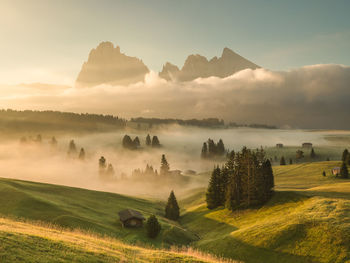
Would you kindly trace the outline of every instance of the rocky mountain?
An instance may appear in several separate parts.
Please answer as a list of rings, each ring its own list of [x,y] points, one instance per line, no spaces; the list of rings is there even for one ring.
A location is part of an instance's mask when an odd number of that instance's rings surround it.
[[[120,52],[119,46],[114,47],[113,43],[109,42],[103,42],[90,52],[87,62],[84,63],[76,81],[76,86],[81,87],[88,87],[101,84],[122,85],[126,85],[144,80],[144,77],[149,71],[146,65],[138,58],[128,56]],[[188,56],[181,70],[176,66],[168,62],[164,65],[162,70],[158,75],[166,80],[185,81],[190,81],[200,77],[204,78],[212,76],[222,77],[221,78],[229,76],[236,72],[248,68],[255,69],[260,67],[237,54],[228,48],[224,48],[221,57],[215,57],[209,60],[205,57],[197,54]]]
[[[125,85],[144,80],[144,75],[150,71],[145,64],[139,58],[128,56],[120,52],[120,47],[118,46],[114,47],[113,43],[109,42],[103,42],[98,45],[99,46],[90,52],[87,62],[84,63],[76,81],[76,85],[82,87],[87,87],[102,84],[121,85]]]
[[[190,81],[200,77],[204,78],[212,76],[215,76],[223,78],[231,75],[234,73],[247,68],[254,69],[259,68],[259,66],[253,63],[234,52],[228,48],[224,48],[222,54],[220,58],[214,57],[208,61],[206,57],[199,55],[192,55],[188,56],[181,70],[176,66],[168,62],[164,65],[162,70],[159,74],[159,76],[167,80]]]

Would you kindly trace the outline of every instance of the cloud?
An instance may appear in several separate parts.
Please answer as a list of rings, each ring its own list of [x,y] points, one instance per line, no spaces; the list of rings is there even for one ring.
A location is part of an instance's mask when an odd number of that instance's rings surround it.
[[[349,113],[350,83],[350,67],[341,65],[326,64],[308,66],[288,71],[272,71],[264,69],[245,69],[226,78],[211,77],[207,78],[200,78],[190,82],[168,82],[158,77],[157,73],[151,72],[145,76],[145,81],[126,86],[116,86],[102,85],[90,88],[52,88],[42,89],[26,86],[25,93],[23,86],[0,87],[0,106],[7,108],[32,109],[50,109],[68,111],[105,113],[128,117],[144,116],[149,117],[195,118],[217,117],[241,123],[261,123],[304,128],[339,128],[350,129],[350,124],[347,120]]]

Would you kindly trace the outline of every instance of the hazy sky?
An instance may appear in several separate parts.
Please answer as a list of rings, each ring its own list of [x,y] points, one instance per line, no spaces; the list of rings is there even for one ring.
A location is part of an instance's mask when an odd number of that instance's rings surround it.
[[[62,0],[58,1],[42,0],[0,0],[0,83],[43,82],[66,84],[73,84],[82,64],[87,58],[89,51],[97,46],[99,42],[108,40],[120,46],[122,52],[142,59],[149,68],[159,72],[164,62],[169,61],[181,67],[188,54],[197,53],[210,57],[221,55],[222,48],[226,46],[257,64],[272,70],[285,70],[311,64],[332,63],[350,65],[350,1],[327,1],[317,0],[283,1],[279,0],[269,1],[207,1],[203,0],[189,1],[116,1]]]

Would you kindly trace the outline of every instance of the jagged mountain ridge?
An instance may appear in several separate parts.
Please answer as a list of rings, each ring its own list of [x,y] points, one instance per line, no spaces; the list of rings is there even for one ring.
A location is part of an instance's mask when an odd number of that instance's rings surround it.
[[[188,56],[181,70],[174,65],[168,62],[164,65],[162,70],[158,75],[163,78],[168,80],[189,81],[200,77],[204,78],[212,76],[215,76],[223,78],[231,75],[239,71],[247,68],[254,69],[259,68],[259,66],[253,63],[234,52],[228,48],[224,48],[222,54],[221,58],[214,57],[208,61],[207,58],[198,54]]]
[[[126,85],[145,80],[143,76],[149,72],[148,67],[138,58],[128,56],[120,52],[119,46],[114,47],[113,43],[109,42],[103,42],[90,52],[87,62],[84,63],[76,81],[77,86],[83,86],[87,87],[101,84],[122,85]],[[170,81],[190,81],[200,77],[203,78],[214,76],[223,78],[231,75],[239,71],[247,68],[254,69],[259,68],[259,66],[244,58],[228,48],[224,48],[221,57],[214,57],[209,60],[205,57],[198,54],[188,56],[181,70],[175,65],[168,62],[164,65],[162,70],[159,74],[160,77]]]

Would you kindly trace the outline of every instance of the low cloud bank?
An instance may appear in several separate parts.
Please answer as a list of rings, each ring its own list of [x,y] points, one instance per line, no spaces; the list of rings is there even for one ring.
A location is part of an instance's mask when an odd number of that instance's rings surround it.
[[[145,81],[126,86],[114,86],[102,85],[89,88],[60,87],[44,88],[34,85],[0,86],[0,104],[2,108],[70,111],[79,112],[107,113],[127,117],[145,116],[143,117],[197,118],[216,117],[240,123],[259,123],[275,125],[282,127],[350,129],[350,122],[348,122],[350,93],[350,66],[331,65],[312,65],[288,71],[276,72],[263,69],[247,69],[236,73],[226,78],[213,77],[202,79],[200,78],[190,82],[168,82],[158,77],[157,73],[151,72],[145,76]]]

